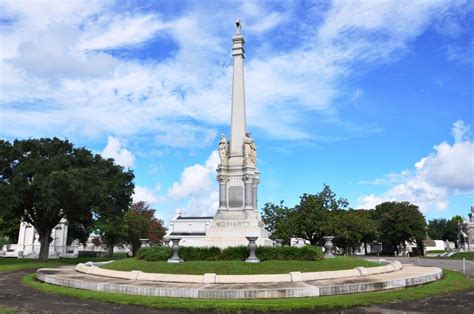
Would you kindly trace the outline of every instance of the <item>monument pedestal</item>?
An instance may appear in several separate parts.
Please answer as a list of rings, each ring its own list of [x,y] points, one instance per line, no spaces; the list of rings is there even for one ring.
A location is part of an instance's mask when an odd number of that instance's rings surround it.
[[[249,218],[242,217],[237,213],[232,213],[232,211],[228,211],[228,214],[222,211],[218,212],[208,228],[206,234],[205,242],[207,246],[215,246],[223,248],[231,246],[239,246],[248,244],[246,237],[258,237],[256,244],[259,246],[273,246],[273,240],[269,239],[269,235],[256,211],[252,210],[253,211],[247,211],[246,216]]]

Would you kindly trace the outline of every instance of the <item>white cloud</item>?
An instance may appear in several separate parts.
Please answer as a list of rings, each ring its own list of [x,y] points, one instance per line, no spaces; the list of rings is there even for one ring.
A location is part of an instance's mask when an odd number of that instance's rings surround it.
[[[363,90],[359,88],[357,88],[354,92],[351,99],[352,102],[357,102],[359,99],[360,98],[365,94]]]
[[[183,171],[179,182],[174,182],[168,192],[168,198],[172,199],[176,201],[182,200],[186,200],[186,205],[182,208],[183,214],[188,215],[192,214],[203,215],[208,215],[213,214],[217,210],[218,202],[218,196],[216,180],[216,169],[219,163],[218,151],[213,151],[206,161],[204,165],[200,164],[196,164],[192,166],[186,167]]]
[[[376,64],[398,58],[406,52],[411,40],[422,33],[438,15],[452,7],[449,1],[373,2],[335,1],[321,17],[301,20],[292,15],[292,5],[276,9],[270,5],[246,2],[220,8],[218,14],[197,4],[183,14],[165,17],[152,12],[117,10],[114,2],[87,2],[75,1],[71,4],[58,3],[44,4],[6,3],[0,17],[13,21],[7,28],[0,29],[6,44],[0,46],[0,73],[0,88],[2,95],[2,135],[17,137],[61,135],[69,137],[99,138],[107,134],[115,134],[122,137],[146,134],[158,134],[154,145],[181,147],[207,146],[215,135],[215,126],[229,123],[232,73],[229,42],[236,10],[242,12],[243,34],[253,39],[248,43],[252,56],[246,60],[246,90],[249,103],[247,110],[249,128],[260,128],[271,136],[280,138],[314,140],[307,127],[313,119],[312,112],[335,114],[334,99],[341,95],[341,84],[361,62]],[[163,60],[143,61],[129,52],[125,58],[119,58],[107,49],[129,49],[161,37],[173,43],[172,51]],[[290,49],[273,42],[273,38],[293,42]],[[349,133],[366,134],[366,128],[355,131],[341,125]],[[278,36],[263,40],[264,36],[276,30]]]
[[[452,134],[454,138],[454,143],[450,144],[446,142],[434,146],[434,152],[415,163],[415,172],[403,171],[396,179],[401,181],[384,193],[377,195],[372,194],[359,197],[358,208],[372,208],[376,205],[384,201],[408,201],[419,206],[422,211],[426,213],[432,210],[445,210],[448,206],[448,197],[454,193],[463,192],[474,192],[474,143],[468,136],[470,126],[459,120],[453,123]]]
[[[215,175],[215,171],[219,163],[219,159],[217,151],[213,151],[204,165],[196,164],[192,166],[186,167],[183,171],[179,182],[174,182],[168,192],[168,196],[177,199],[181,199],[185,197],[199,195],[204,193],[206,194],[213,189],[215,185],[213,176]]]
[[[455,143],[460,143],[466,141],[468,141],[469,138],[470,126],[465,124],[463,120],[459,120],[455,122],[454,121],[452,132],[452,134],[454,138]]]
[[[164,29],[168,26],[159,20],[156,15],[150,14],[139,16],[107,16],[102,18],[96,23],[90,25],[86,34],[81,39],[79,43],[79,48],[86,50],[97,50],[109,48],[115,48],[123,46],[132,46],[141,44],[152,38],[156,32]]]
[[[159,202],[160,202],[161,198],[154,193],[159,191],[159,189],[152,190],[146,187],[142,186],[135,186],[133,197],[133,202],[136,202],[143,201],[149,204],[155,204]]]
[[[132,153],[128,150],[122,147],[122,142],[117,138],[109,135],[107,144],[101,154],[105,158],[113,158],[116,164],[129,168],[133,167],[134,163],[134,157]]]

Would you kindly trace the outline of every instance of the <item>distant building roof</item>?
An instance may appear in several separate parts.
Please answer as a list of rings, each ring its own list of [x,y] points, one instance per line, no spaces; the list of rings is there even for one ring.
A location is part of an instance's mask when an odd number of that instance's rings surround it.
[[[186,220],[207,220],[215,218],[212,216],[188,216],[186,217],[181,216],[177,217],[177,219]]]

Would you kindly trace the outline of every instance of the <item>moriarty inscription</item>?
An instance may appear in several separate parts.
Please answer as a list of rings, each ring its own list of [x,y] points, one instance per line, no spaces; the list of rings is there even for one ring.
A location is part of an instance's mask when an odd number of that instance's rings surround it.
[[[233,186],[229,187],[229,207],[232,208],[239,208],[243,206],[243,187],[239,186]]]
[[[216,224],[217,227],[250,227],[250,222],[248,221],[217,221]]]

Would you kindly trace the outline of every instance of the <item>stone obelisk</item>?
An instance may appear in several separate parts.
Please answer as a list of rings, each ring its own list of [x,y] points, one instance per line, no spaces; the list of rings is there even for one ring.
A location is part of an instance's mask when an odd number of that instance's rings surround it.
[[[268,232],[264,228],[257,207],[257,190],[260,174],[256,166],[257,162],[257,153],[256,144],[246,129],[246,114],[244,68],[244,48],[245,40],[241,33],[241,22],[236,21],[236,34],[232,37],[233,74],[230,141],[228,143],[224,133],[219,144],[219,153],[221,160],[217,170],[217,179],[219,183],[219,208],[206,235],[208,244],[223,247],[237,245],[247,245],[247,237],[258,237],[257,245],[272,245],[273,241],[268,238]]]

